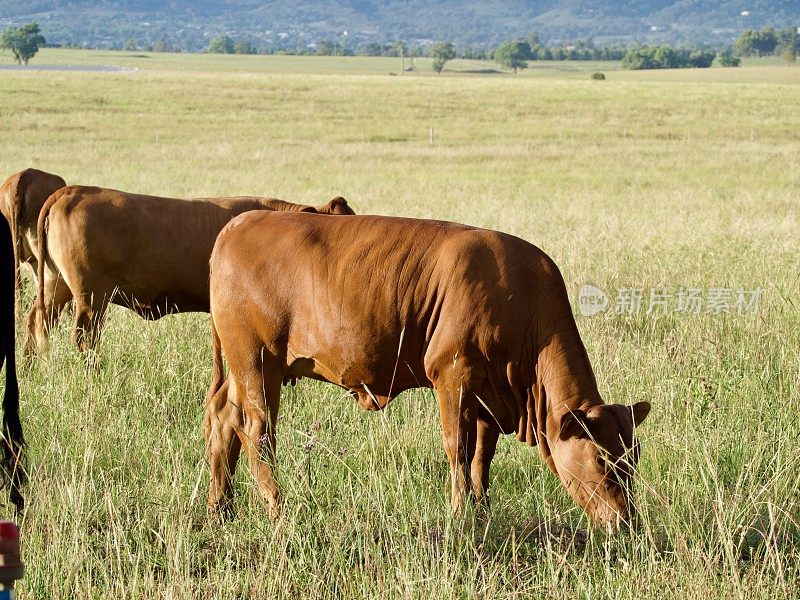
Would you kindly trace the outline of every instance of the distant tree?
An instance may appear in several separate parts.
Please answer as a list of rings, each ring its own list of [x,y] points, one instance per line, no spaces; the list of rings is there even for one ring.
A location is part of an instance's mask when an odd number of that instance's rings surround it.
[[[796,55],[800,50],[800,32],[795,28],[790,27],[776,32],[777,43],[776,52],[778,52],[782,55],[787,50],[794,49]]]
[[[462,57],[465,59],[476,59],[481,58],[480,54],[480,50],[472,47],[466,47],[462,52]]]
[[[782,55],[781,55],[784,60],[790,65],[795,64],[797,59],[797,52],[794,46],[791,46],[783,51]]]
[[[128,51],[136,51],[137,49],[137,45],[136,40],[132,38],[128,38],[125,42],[123,46],[123,50]]]
[[[605,80],[606,78],[603,72],[596,72],[591,75],[591,79],[596,80]]]
[[[15,59],[18,63],[27,65],[30,60],[46,42],[45,38],[41,35],[39,27],[36,22],[32,22],[17,28],[9,28],[0,33],[0,49],[9,49],[14,55]]]
[[[164,40],[158,40],[153,43],[152,48],[153,52],[162,53],[169,52],[170,50],[167,44]]]
[[[516,73],[518,69],[525,69],[528,65],[527,61],[531,55],[531,46],[529,42],[525,41],[509,41],[504,43],[494,51],[494,60],[503,67],[510,68]]]
[[[703,50],[695,50],[690,53],[688,57],[688,62],[690,66],[698,68],[706,68],[711,67],[715,58],[715,54],[713,51]]]
[[[733,46],[735,53],[739,56],[744,56],[749,57],[755,53],[755,46],[754,35],[757,33],[756,30],[749,29],[742,32],[736,39]]]
[[[761,56],[773,54],[778,44],[778,39],[777,32],[771,27],[763,27],[760,31],[757,37],[757,44],[756,48]]]
[[[446,62],[455,58],[456,54],[454,46],[451,42],[437,42],[430,47],[429,54],[433,59],[433,70],[438,74],[442,71]]]
[[[760,30],[744,30],[734,42],[734,49],[737,55],[742,56],[761,56],[773,54],[778,44],[778,37],[776,31],[771,27],[765,27]]]
[[[252,44],[246,41],[237,41],[234,47],[234,52],[237,54],[256,54],[255,50]]]
[[[365,56],[380,56],[382,52],[382,45],[375,42],[370,42],[361,46],[361,54]]]
[[[230,54],[234,53],[235,49],[235,44],[233,39],[226,35],[218,36],[212,39],[207,48],[207,52],[211,53]]]
[[[340,45],[336,42],[331,40],[322,40],[316,43],[316,55],[331,56],[339,54]]]
[[[656,46],[652,53],[653,60],[657,68],[677,68],[681,66],[679,54],[670,46]]]
[[[740,66],[741,60],[738,56],[734,56],[730,48],[726,48],[719,51],[716,56],[716,60],[721,67],[736,67]]]
[[[658,68],[649,49],[645,47],[641,47],[637,48],[631,48],[625,55],[622,61],[622,67],[626,69],[636,70],[647,69],[653,69]]]
[[[399,41],[394,42],[388,52],[388,56],[399,57],[403,57],[408,56],[408,48],[402,41],[398,40]]]

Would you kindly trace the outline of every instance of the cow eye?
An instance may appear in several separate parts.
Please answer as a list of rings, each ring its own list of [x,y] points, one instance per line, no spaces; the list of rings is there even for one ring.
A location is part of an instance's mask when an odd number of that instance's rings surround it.
[[[595,461],[597,465],[601,470],[605,470],[606,468],[606,461],[604,457],[600,455],[596,455]]]

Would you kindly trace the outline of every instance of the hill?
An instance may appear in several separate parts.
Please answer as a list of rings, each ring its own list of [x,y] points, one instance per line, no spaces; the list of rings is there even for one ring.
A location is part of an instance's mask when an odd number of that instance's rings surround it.
[[[800,25],[800,3],[796,0],[647,0],[564,0],[501,0],[497,2],[408,0],[283,1],[229,0],[214,2],[207,0],[130,0],[30,0],[24,3],[12,0],[0,0],[0,26],[37,20],[50,43],[121,48],[129,38],[141,47],[160,41],[181,50],[203,50],[212,36],[224,34],[249,41],[262,50],[301,49],[322,39],[334,39],[352,48],[371,41],[386,42],[401,39],[407,42],[449,39],[461,45],[492,45],[509,38],[537,32],[548,42],[592,38],[598,43],[655,42],[719,43],[732,41],[741,30],[769,25],[779,28]]]

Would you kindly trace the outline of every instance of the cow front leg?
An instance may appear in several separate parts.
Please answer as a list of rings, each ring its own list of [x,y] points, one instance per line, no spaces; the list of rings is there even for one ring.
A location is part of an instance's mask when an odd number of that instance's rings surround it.
[[[476,501],[481,502],[488,506],[488,492],[490,465],[495,453],[500,432],[497,427],[479,418],[477,422],[477,439],[475,452],[471,466],[471,475],[472,491]]]
[[[218,517],[224,517],[230,514],[233,496],[233,488],[232,481],[240,453],[241,443],[236,433],[243,425],[241,408],[234,402],[229,402],[229,379],[223,385],[207,403],[205,408],[204,427],[208,459],[211,473],[208,497],[208,506],[211,514]]]
[[[471,479],[471,465],[475,455],[477,436],[477,400],[474,393],[468,385],[468,380],[455,373],[447,381],[435,388],[439,400],[443,442],[451,466],[451,506],[454,513],[463,512],[465,496],[473,490]]]

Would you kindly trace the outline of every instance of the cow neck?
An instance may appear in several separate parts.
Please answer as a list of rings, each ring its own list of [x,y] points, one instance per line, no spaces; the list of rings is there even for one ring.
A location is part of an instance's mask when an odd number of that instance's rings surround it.
[[[546,319],[540,318],[538,324],[538,353],[535,363],[534,380],[530,391],[535,408],[537,441],[543,457],[554,472],[549,441],[558,437],[562,415],[580,409],[585,410],[596,405],[603,404],[592,368],[564,291],[563,301],[555,303],[560,306],[555,315],[551,312]]]

